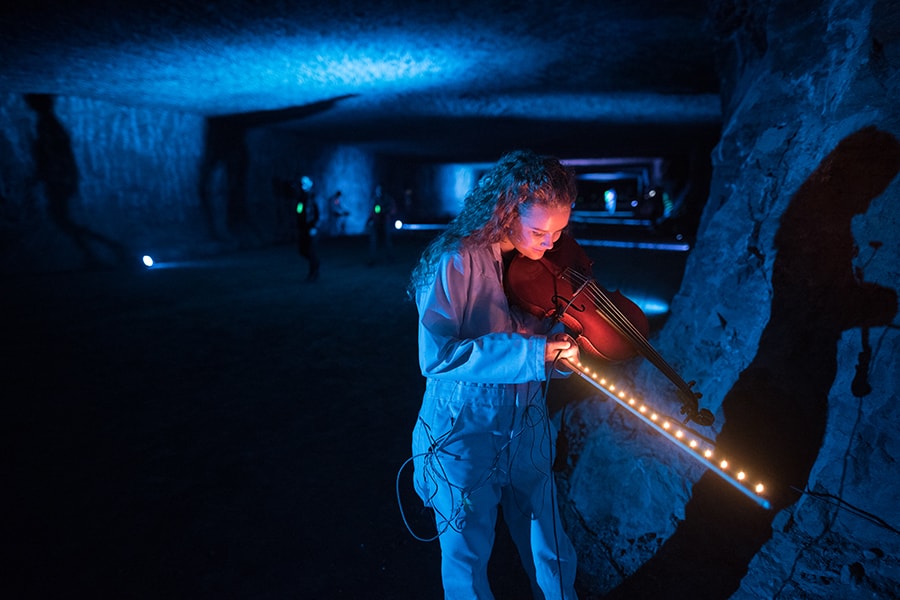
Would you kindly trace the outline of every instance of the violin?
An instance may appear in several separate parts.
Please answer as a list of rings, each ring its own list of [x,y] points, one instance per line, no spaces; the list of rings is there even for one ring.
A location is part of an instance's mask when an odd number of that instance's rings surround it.
[[[692,420],[702,425],[711,425],[715,419],[708,409],[699,409],[698,400],[702,395],[691,388],[695,382],[686,383],[652,346],[647,340],[649,325],[647,317],[637,305],[618,291],[609,292],[592,278],[592,262],[577,241],[568,234],[563,234],[540,260],[532,260],[519,255],[510,263],[504,283],[509,300],[528,312],[541,318],[552,318],[564,324],[578,344],[580,349],[589,355],[611,362],[626,360],[640,354],[660,370],[677,387],[682,403],[681,412],[686,415],[685,422]]]

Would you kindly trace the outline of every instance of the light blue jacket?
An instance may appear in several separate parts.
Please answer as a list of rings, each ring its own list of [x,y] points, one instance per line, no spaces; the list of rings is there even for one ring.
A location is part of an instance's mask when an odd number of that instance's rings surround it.
[[[564,533],[557,508],[552,470],[556,432],[548,418],[541,382],[546,380],[545,348],[548,334],[563,329],[509,305],[503,286],[503,260],[498,243],[487,247],[463,247],[440,258],[434,283],[417,293],[420,370],[426,378],[426,390],[413,434],[414,488],[425,504],[433,509],[441,546],[443,579],[446,598],[493,598],[486,573],[487,557],[491,556],[496,508],[499,504],[533,586],[535,597],[559,598],[559,589],[565,589],[565,598],[575,598],[574,583],[577,559],[574,549]]]
[[[535,317],[509,305],[503,286],[503,264],[499,243],[488,247],[474,248],[463,246],[457,253],[445,254],[440,261],[433,285],[419,290],[416,300],[419,312],[418,342],[421,373],[427,378],[474,383],[513,384],[542,381],[546,379],[544,358],[548,325]]]

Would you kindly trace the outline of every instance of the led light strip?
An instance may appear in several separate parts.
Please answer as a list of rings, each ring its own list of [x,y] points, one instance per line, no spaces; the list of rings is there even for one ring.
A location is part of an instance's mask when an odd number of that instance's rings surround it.
[[[726,459],[715,458],[715,449],[713,441],[684,426],[679,422],[657,412],[645,404],[636,400],[595,372],[592,373],[586,365],[569,363],[575,372],[607,396],[674,444],[680,449],[726,481],[765,509],[771,509],[770,502],[762,496],[765,489],[762,483],[757,483],[752,489],[746,485],[747,476],[744,471],[734,469]]]

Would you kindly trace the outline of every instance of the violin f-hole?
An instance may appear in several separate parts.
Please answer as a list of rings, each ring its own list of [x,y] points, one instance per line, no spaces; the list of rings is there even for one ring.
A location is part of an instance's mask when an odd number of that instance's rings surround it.
[[[584,304],[574,305],[575,297],[574,295],[571,300],[566,300],[564,296],[554,294],[550,300],[555,304],[557,313],[560,317],[572,307],[577,312],[583,312],[587,309]]]

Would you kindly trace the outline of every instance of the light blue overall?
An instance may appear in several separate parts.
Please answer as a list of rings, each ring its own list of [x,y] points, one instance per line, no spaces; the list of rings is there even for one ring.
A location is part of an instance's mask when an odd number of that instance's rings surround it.
[[[481,248],[464,248],[441,259],[433,286],[420,290],[416,298],[419,314],[419,361],[427,385],[413,437],[416,490],[427,506],[434,508],[442,553],[442,576],[446,599],[493,600],[487,576],[499,504],[532,584],[535,598],[575,598],[576,554],[560,523],[552,470],[556,432],[548,418],[540,383],[546,379],[545,352],[547,325],[509,306],[503,287],[503,262],[498,244]]]

